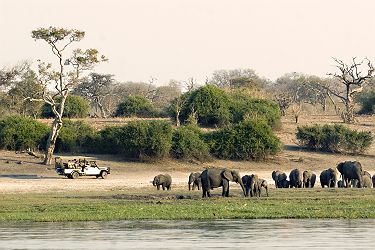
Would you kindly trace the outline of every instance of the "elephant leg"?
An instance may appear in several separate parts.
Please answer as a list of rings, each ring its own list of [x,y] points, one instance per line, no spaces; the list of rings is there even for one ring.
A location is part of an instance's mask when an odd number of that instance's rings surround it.
[[[223,181],[223,185],[222,196],[224,197],[228,197],[229,195],[229,182],[227,181]]]
[[[207,196],[207,190],[203,185],[202,187],[202,198],[208,197]]]
[[[193,182],[192,189],[194,192],[195,188],[195,183]]]
[[[268,187],[265,187],[267,197],[269,197],[268,191]]]
[[[162,189],[165,190],[165,184],[163,182],[162,187]]]
[[[158,183],[157,188],[157,190],[160,190],[160,185]]]

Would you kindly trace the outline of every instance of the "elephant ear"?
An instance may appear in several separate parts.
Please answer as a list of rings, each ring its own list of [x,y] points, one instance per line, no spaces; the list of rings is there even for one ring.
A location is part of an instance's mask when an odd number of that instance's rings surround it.
[[[223,177],[229,181],[233,181],[233,179],[234,181],[233,176],[231,171],[226,169],[226,170],[223,171]]]

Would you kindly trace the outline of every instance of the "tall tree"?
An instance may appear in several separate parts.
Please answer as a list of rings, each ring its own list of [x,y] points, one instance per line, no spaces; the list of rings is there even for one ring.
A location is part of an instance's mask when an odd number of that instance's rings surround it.
[[[105,99],[112,94],[112,87],[114,83],[113,75],[107,74],[90,73],[89,77],[85,78],[73,91],[74,94],[80,95],[86,99],[91,102],[91,104],[97,108],[99,108],[100,112],[102,118],[106,118],[109,111],[109,109],[105,107],[104,102]]]
[[[374,72],[374,68],[370,60],[366,58],[362,62],[357,62],[355,56],[350,64],[343,63],[343,61],[335,58],[334,59],[337,64],[338,73],[330,73],[328,74],[339,80],[341,84],[341,88],[336,88],[336,86],[323,86],[333,95],[340,99],[345,105],[345,109],[342,113],[342,118],[345,123],[351,123],[355,122],[355,118],[354,107],[355,103],[354,99],[355,95],[363,91],[365,86],[371,79]],[[361,71],[365,71],[364,73]]]
[[[51,27],[48,28],[40,28],[32,31],[32,39],[45,41],[50,47],[57,60],[57,65],[54,69],[51,63],[47,63],[39,61],[38,70],[38,79],[44,87],[43,95],[41,100],[50,105],[54,115],[54,118],[49,136],[47,142],[44,164],[51,164],[52,157],[55,147],[56,140],[63,125],[62,119],[66,100],[71,90],[81,82],[81,75],[83,71],[91,69],[100,62],[108,60],[103,55],[99,55],[98,49],[74,49],[67,57],[64,53],[67,47],[69,47],[72,43],[81,41],[85,37],[85,32],[80,30]],[[51,86],[54,86],[54,92],[50,93],[47,88]],[[32,98],[28,98],[33,101],[38,99]]]

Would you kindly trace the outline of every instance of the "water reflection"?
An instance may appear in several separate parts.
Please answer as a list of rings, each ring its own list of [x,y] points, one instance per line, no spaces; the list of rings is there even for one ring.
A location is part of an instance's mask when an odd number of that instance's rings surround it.
[[[195,248],[210,249],[216,248],[225,249],[265,249],[269,248],[286,249],[375,249],[375,220],[281,220],[241,220],[197,221],[128,221],[94,222],[46,223],[22,222],[14,222],[0,223],[0,249],[143,249],[147,248],[158,249],[191,249]]]

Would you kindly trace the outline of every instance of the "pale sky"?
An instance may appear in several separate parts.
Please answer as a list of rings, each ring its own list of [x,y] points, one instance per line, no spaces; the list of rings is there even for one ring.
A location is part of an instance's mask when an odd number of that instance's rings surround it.
[[[375,63],[375,0],[369,0],[135,0],[0,0],[0,67],[12,65],[24,59],[50,61],[51,52],[46,43],[31,39],[31,31],[38,28],[51,26],[80,29],[86,32],[86,38],[73,46],[83,48],[96,48],[108,57],[109,61],[96,68],[97,73],[114,74],[117,81],[147,81],[152,77],[158,79],[157,84],[165,84],[170,79],[185,80],[192,76],[202,82],[216,70],[242,68],[252,68],[261,76],[274,80],[285,73],[300,72],[322,76],[334,70],[334,57],[348,61],[355,56],[359,58],[367,57]]]

